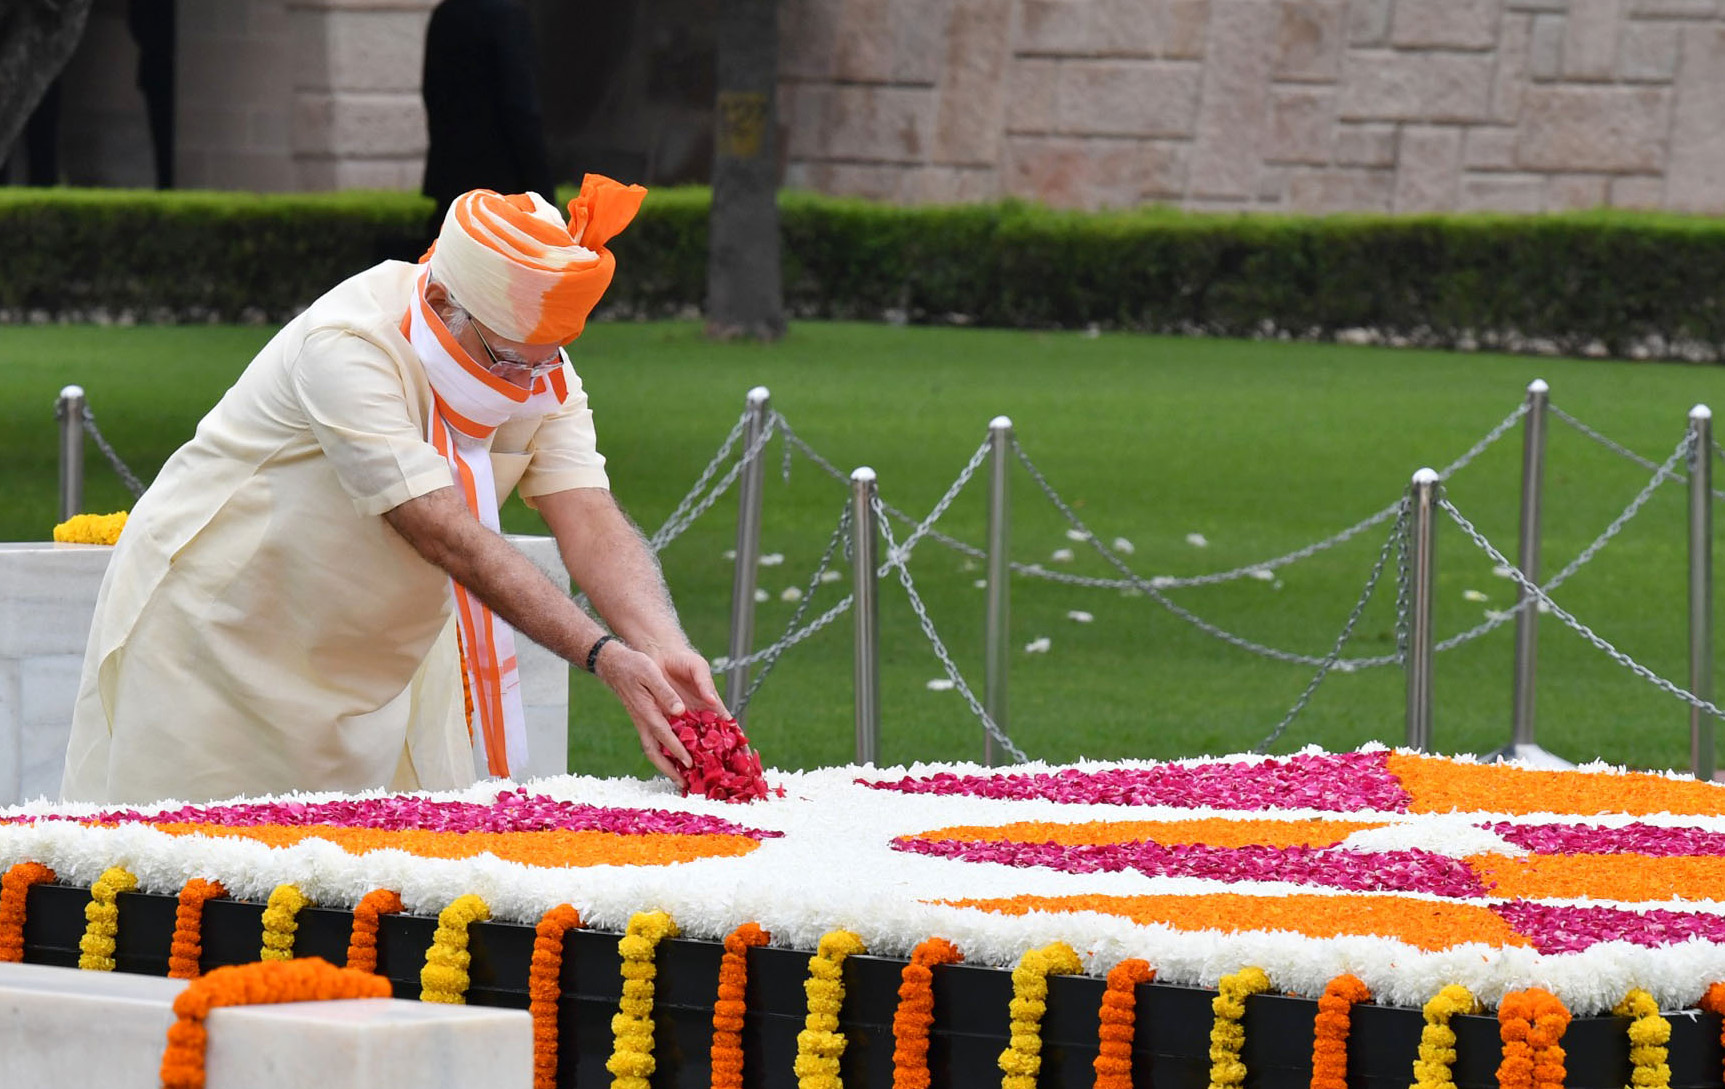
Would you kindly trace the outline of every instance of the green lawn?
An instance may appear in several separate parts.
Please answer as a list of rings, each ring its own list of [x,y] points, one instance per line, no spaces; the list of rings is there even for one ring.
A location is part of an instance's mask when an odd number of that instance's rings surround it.
[[[1725,369],[1136,336],[799,323],[778,346],[708,345],[691,324],[596,324],[574,354],[592,396],[617,495],[649,532],[670,512],[735,420],[748,387],[765,384],[792,425],[839,467],[874,466],[885,499],[919,516],[937,500],[1000,413],[1013,417],[1022,444],[1103,540],[1128,537],[1141,574],[1190,575],[1272,557],[1327,535],[1393,501],[1418,466],[1448,463],[1514,408],[1531,378],[1548,379],[1555,404],[1657,461],[1679,441],[1692,403],[1725,403]],[[1143,599],[1022,579],[1013,584],[1011,734],[1034,758],[1157,757],[1248,750],[1270,730],[1309,680],[1311,669],[1259,659],[1204,635]],[[7,327],[0,336],[0,539],[45,539],[55,517],[54,393],[68,381],[84,384],[100,425],[140,474],[150,476],[269,334],[258,328]],[[1687,764],[1687,708],[1621,669],[1547,617],[1540,647],[1539,741],[1564,756],[1650,766]],[[1671,485],[1557,598],[1609,640],[1668,678],[1686,679],[1684,492]],[[1174,599],[1223,627],[1271,645],[1322,655],[1340,628],[1386,535],[1376,531],[1265,580],[1173,591]],[[770,765],[807,768],[853,758],[849,616],[784,657],[749,710],[748,731]],[[884,761],[976,759],[981,733],[957,694],[926,689],[941,672],[896,581],[882,585]],[[786,559],[761,571],[760,640],[773,638],[791,614],[778,592],[806,581],[840,511],[845,489],[799,457],[783,482],[778,441],[771,446],[763,548]],[[1549,446],[1545,573],[1554,572],[1600,531],[1645,482],[1648,474],[1554,421]],[[1511,625],[1437,660],[1435,739],[1442,751],[1486,751],[1508,740],[1513,638]],[[1332,675],[1275,749],[1344,748],[1403,737],[1404,680],[1398,670]],[[689,633],[712,656],[725,650],[736,502],[730,495],[663,555]],[[911,569],[960,665],[980,690],[984,596],[962,558],[929,541],[918,550]],[[1438,637],[1459,631],[1514,600],[1513,587],[1446,522],[1438,544]],[[1514,553],[1520,454],[1517,430],[1453,479],[1448,494],[1504,551]],[[578,675],[572,696],[571,761],[575,770],[630,775],[646,769],[620,714],[593,681]],[[1080,553],[1068,570],[1109,575],[1015,469],[1014,558],[1045,563],[1062,546]],[[1382,654],[1393,647],[1393,582],[1387,581],[1360,624],[1349,654]],[[952,534],[980,544],[986,515],[980,475],[941,523]],[[92,449],[88,509],[115,510],[130,501]],[[512,502],[505,525],[530,532],[537,518]],[[841,581],[815,598],[817,610],[846,591]],[[1053,640],[1048,654],[1021,653],[1039,635]],[[1066,618],[1074,608],[1095,615],[1090,625]]]

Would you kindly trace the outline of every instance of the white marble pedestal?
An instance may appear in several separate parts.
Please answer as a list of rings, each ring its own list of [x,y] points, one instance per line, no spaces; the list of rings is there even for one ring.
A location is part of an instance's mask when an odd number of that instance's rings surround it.
[[[57,798],[74,700],[96,597],[112,548],[103,546],[0,542],[0,807],[40,797]],[[568,663],[523,637],[517,643],[528,732],[530,778],[567,772]],[[511,534],[508,538],[558,585],[566,589],[569,582],[552,537]]]
[[[533,1082],[531,1018],[526,1011],[369,999],[221,1008],[207,1018],[207,1089],[472,1089],[477,1086],[529,1089]],[[35,965],[0,963],[0,1086],[40,1089],[156,1089],[174,999],[187,987],[186,981]]]

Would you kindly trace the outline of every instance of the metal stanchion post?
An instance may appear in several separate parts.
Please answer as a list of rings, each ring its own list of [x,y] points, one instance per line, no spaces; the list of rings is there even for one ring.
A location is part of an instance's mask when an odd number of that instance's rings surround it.
[[[1537,596],[1521,586],[1516,631],[1512,738],[1510,744],[1493,754],[1494,759],[1511,759],[1542,767],[1567,768],[1574,765],[1535,744],[1537,634],[1540,615]],[[1549,387],[1545,381],[1535,379],[1527,388],[1527,410],[1525,417],[1518,567],[1535,586],[1540,581],[1541,514],[1546,426]]]
[[[1009,545],[1010,511],[1007,485],[1012,424],[1007,416],[998,416],[989,423],[990,464],[985,655],[985,711],[1004,736],[1008,725],[1007,687],[1009,634]],[[996,763],[996,745],[993,735],[984,731],[983,763],[990,766]]]
[[[1432,743],[1433,671],[1434,646],[1432,636],[1434,544],[1436,504],[1440,490],[1440,478],[1436,471],[1428,467],[1419,470],[1413,475],[1410,488],[1412,512],[1411,630],[1409,636],[1407,676],[1407,747],[1422,752],[1429,751]]]
[[[76,385],[68,385],[61,390],[56,403],[56,414],[60,430],[59,475],[59,521],[65,521],[82,511],[84,476],[84,442],[83,417],[86,405],[84,389]]]
[[[1690,692],[1704,700],[1712,701],[1711,613],[1712,609],[1711,565],[1712,535],[1712,465],[1711,412],[1707,405],[1696,405],[1689,413],[1692,447],[1689,454],[1689,594]],[[1714,723],[1702,710],[1690,707],[1691,748],[1693,775],[1698,779],[1711,781],[1715,776]]]
[[[760,545],[765,456],[759,453],[742,471],[739,487],[739,505],[729,651],[729,659],[738,663],[751,653],[754,635],[755,603]],[[769,390],[764,387],[755,387],[746,394],[747,420],[742,438],[744,452],[753,449],[766,428],[769,417]],[[744,714],[739,705],[748,688],[749,670],[748,665],[733,665],[726,672],[726,702],[741,724]]]
[[[878,560],[878,536],[875,502],[877,494],[876,475],[872,468],[858,467],[851,475],[853,543],[853,579],[855,631],[855,660],[854,665],[856,762],[870,765],[878,759],[880,726],[879,685],[879,629],[877,576]]]

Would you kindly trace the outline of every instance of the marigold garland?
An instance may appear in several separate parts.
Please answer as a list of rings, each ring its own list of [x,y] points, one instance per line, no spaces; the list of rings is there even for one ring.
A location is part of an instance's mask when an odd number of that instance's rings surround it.
[[[1725,982],[1714,982],[1707,990],[1698,1004],[1700,1009],[1706,1012],[1720,1014],[1725,1014]],[[1725,1046],[1725,1026],[1721,1028],[1721,1043]]]
[[[1144,959],[1132,958],[1121,962],[1109,971],[1101,1004],[1098,1054],[1093,1063],[1096,1074],[1095,1089],[1132,1089],[1132,1059],[1136,1022],[1136,987],[1153,979],[1156,973]]]
[[[1615,1014],[1634,1018],[1628,1029],[1632,1067],[1631,1086],[1635,1089],[1669,1089],[1671,1073],[1667,1060],[1671,1028],[1669,1021],[1660,1015],[1657,1003],[1648,992],[1634,987],[1614,1010]]]
[[[1414,1067],[1414,1089],[1454,1089],[1453,1069],[1456,1058],[1456,1033],[1449,1023],[1453,1015],[1476,1012],[1478,1004],[1472,993],[1460,985],[1449,984],[1424,1005],[1423,1014],[1425,1022]]]
[[[1046,1009],[1047,978],[1050,973],[1073,974],[1082,972],[1082,964],[1074,950],[1064,942],[1055,942],[1043,948],[1026,952],[1012,972],[1014,996],[1010,1004],[1010,1042],[997,1061],[1003,1073],[1002,1089],[1035,1089],[1037,1076],[1040,1072],[1041,1022]]]
[[[297,929],[298,912],[310,903],[296,885],[284,882],[272,890],[262,917],[263,929],[262,945],[259,959],[265,961],[284,961],[293,959],[293,951]]]
[[[87,925],[80,942],[79,969],[95,971],[113,971],[115,967],[114,955],[118,930],[117,893],[137,888],[137,877],[123,867],[115,866],[105,871],[90,888],[92,897],[85,910]]]
[[[55,526],[52,532],[52,539],[57,543],[112,545],[116,543],[127,521],[128,514],[125,510],[105,515],[91,514],[79,514]]]
[[[355,908],[345,964],[348,968],[373,973],[377,971],[378,958],[377,947],[381,916],[400,913],[405,910],[399,894],[390,889],[376,889],[366,894]]]
[[[220,883],[194,877],[185,884],[179,894],[174,932],[171,939],[168,978],[193,979],[201,974],[201,927],[204,906],[207,900],[227,896],[226,888]]]
[[[420,975],[422,1001],[449,1004],[465,1004],[465,995],[470,983],[468,971],[471,961],[468,945],[470,924],[490,919],[489,906],[477,894],[464,894],[452,902],[439,914],[438,925]]]
[[[1363,982],[1351,974],[1344,973],[1330,980],[1319,1000],[1314,1029],[1312,1089],[1347,1089],[1347,1042],[1351,1029],[1351,1013],[1353,1005],[1371,1000],[1371,993]]]
[[[1566,1007],[1551,992],[1538,988],[1505,994],[1499,1008],[1500,1036],[1504,1045],[1497,1075],[1500,1089],[1561,1089],[1565,1080],[1564,1051],[1558,1043],[1568,1026],[1570,1015]]]
[[[721,959],[713,1017],[713,1035],[710,1051],[711,1089],[742,1089],[744,1060],[741,1037],[746,1009],[747,953],[749,949],[767,945],[771,935],[752,921],[735,928],[724,940],[724,953]]]
[[[537,924],[529,976],[529,1010],[533,1024],[534,1046],[534,1089],[556,1089],[560,1042],[558,1021],[564,941],[567,931],[580,928],[582,924],[578,912],[567,903],[548,910]]]
[[[56,881],[56,875],[52,869],[35,862],[19,862],[8,868],[0,878],[0,962],[22,962],[24,953],[23,928],[25,920],[28,889],[34,884]]]
[[[963,956],[954,944],[942,937],[931,937],[919,942],[901,973],[899,1000],[893,1019],[894,1049],[893,1089],[929,1089],[931,1077],[928,1065],[929,1031],[933,1021],[932,970],[934,966],[959,962]]]
[[[839,1074],[841,1060],[848,1039],[837,1030],[844,997],[842,963],[846,956],[865,952],[866,948],[858,934],[840,929],[823,935],[809,964],[809,974],[804,984],[808,1005],[804,1028],[797,1036],[797,1054],[792,1067],[800,1089],[843,1089]]]
[[[675,922],[663,911],[637,913],[631,917],[625,935],[618,944],[622,959],[623,990],[618,1013],[612,1019],[613,1049],[606,1068],[613,1076],[612,1089],[650,1089],[649,1079],[655,1070],[653,1011],[656,949],[662,940],[677,933]]]
[[[1210,1089],[1231,1089],[1242,1085],[1247,1071],[1241,1057],[1245,1036],[1242,1023],[1246,998],[1269,990],[1270,982],[1262,968],[1249,966],[1234,974],[1224,976],[1219,980],[1217,997],[1212,1000],[1214,1019],[1211,1035],[1210,1057],[1211,1061]]]
[[[192,981],[173,1003],[177,1020],[169,1029],[159,1075],[163,1089],[204,1089],[207,1040],[206,1018],[213,1008],[241,1005],[362,998],[388,998],[392,994],[388,981],[375,975],[334,966],[318,957],[280,962],[264,962],[218,968]]]

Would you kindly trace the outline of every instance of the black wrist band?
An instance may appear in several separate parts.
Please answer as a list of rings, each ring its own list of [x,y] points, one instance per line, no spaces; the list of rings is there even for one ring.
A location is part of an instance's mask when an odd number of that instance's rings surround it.
[[[604,634],[591,647],[587,656],[584,668],[588,673],[595,673],[597,659],[601,649],[606,643],[617,638],[611,634]]]

